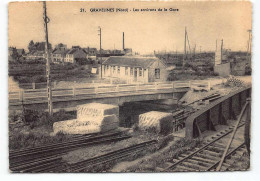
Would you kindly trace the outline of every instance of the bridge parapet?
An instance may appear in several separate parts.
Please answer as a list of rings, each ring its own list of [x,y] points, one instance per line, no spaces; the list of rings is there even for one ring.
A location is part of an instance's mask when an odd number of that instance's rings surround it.
[[[251,96],[251,87],[247,87],[233,92],[216,101],[203,109],[200,110],[196,112],[187,118],[186,123],[186,132],[185,134],[186,138],[191,139],[198,137],[205,131],[208,130],[215,130],[215,126],[218,125],[225,125],[227,124],[227,120],[232,119],[236,119],[236,118],[240,113],[244,104],[246,103],[246,99]]]
[[[104,97],[113,95],[117,96],[128,95],[140,95],[149,93],[153,94],[162,93],[170,93],[177,92],[182,89],[190,88],[196,86],[202,86],[206,87],[210,89],[210,85],[208,81],[175,81],[173,82],[157,82],[142,84],[123,84],[103,86],[97,86],[77,88],[76,87],[72,88],[60,89],[53,89],[52,91],[53,101],[58,100],[70,98],[76,99],[80,97],[96,98],[97,96],[99,97],[103,95]],[[21,90],[19,91],[9,92],[9,103],[19,103],[23,102],[24,103],[32,101],[41,101],[45,102],[47,99],[47,94],[46,89],[29,89]]]

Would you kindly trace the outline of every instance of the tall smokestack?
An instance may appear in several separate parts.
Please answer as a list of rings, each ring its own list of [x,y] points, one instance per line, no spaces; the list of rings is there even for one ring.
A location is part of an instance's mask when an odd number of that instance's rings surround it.
[[[123,34],[123,51],[125,49],[124,42],[124,31]]]

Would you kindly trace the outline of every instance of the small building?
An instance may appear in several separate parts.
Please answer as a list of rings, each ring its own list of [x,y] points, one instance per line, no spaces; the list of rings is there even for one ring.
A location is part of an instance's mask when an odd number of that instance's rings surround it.
[[[45,51],[32,51],[30,52],[24,56],[26,58],[30,60],[33,60],[42,59],[46,57],[45,55]]]
[[[65,58],[64,57],[64,62],[73,63],[77,62],[78,61],[83,61],[87,59],[87,52],[83,49],[77,46],[75,46],[67,52]]]
[[[103,62],[102,67],[102,74],[103,78],[119,78],[124,80],[128,83],[137,82],[147,83],[148,82],[161,82],[166,81],[168,76],[168,72],[166,69],[167,67],[164,62],[159,59],[155,57],[144,57],[122,56],[112,56],[107,59],[107,60]]]
[[[85,52],[86,52],[88,57],[95,57],[98,51],[96,48],[86,47],[88,48],[83,48]]]
[[[52,53],[52,62],[55,63],[63,63],[66,56],[66,53],[69,51],[65,48],[55,48],[53,52]]]

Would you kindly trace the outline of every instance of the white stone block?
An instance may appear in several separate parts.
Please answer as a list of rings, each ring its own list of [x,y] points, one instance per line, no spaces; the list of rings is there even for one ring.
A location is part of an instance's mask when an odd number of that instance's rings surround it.
[[[87,134],[101,132],[101,133],[104,132],[117,129],[119,126],[119,121],[116,115],[108,115],[104,116],[99,116],[94,118],[90,120],[92,121],[80,121],[76,119],[64,121],[56,122],[53,124],[53,128],[54,134],[57,134],[59,132],[61,132],[65,134]]]
[[[150,112],[149,112],[139,115],[139,121],[138,125],[139,129],[148,131],[151,130],[155,131],[157,133],[168,134],[172,132],[173,128],[173,117],[171,113],[160,112],[156,111],[152,111]]]
[[[115,105],[106,104],[96,103],[88,103],[90,104],[86,104],[78,106],[77,107],[77,120],[81,121],[85,121],[89,120],[93,117],[96,117],[108,115],[113,115],[113,114],[117,116],[118,119],[119,117],[119,107]]]

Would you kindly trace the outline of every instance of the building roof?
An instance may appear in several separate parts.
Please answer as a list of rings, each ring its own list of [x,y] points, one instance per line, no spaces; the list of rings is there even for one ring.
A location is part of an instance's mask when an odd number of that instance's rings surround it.
[[[73,54],[77,52],[78,51],[82,51],[87,54],[87,53],[84,49],[80,48],[74,48],[70,49],[67,53],[68,54]]]
[[[51,53],[54,54],[66,54],[68,50],[63,48],[56,48],[58,49],[53,49],[55,50]]]
[[[28,55],[41,56],[45,54],[45,51],[32,51],[27,54]]]
[[[146,68],[153,64],[154,62],[159,61],[161,61],[158,58],[154,57],[142,57],[124,56],[112,56],[107,59],[107,60],[102,63],[105,65],[117,65],[124,66],[135,67],[139,67]]]

